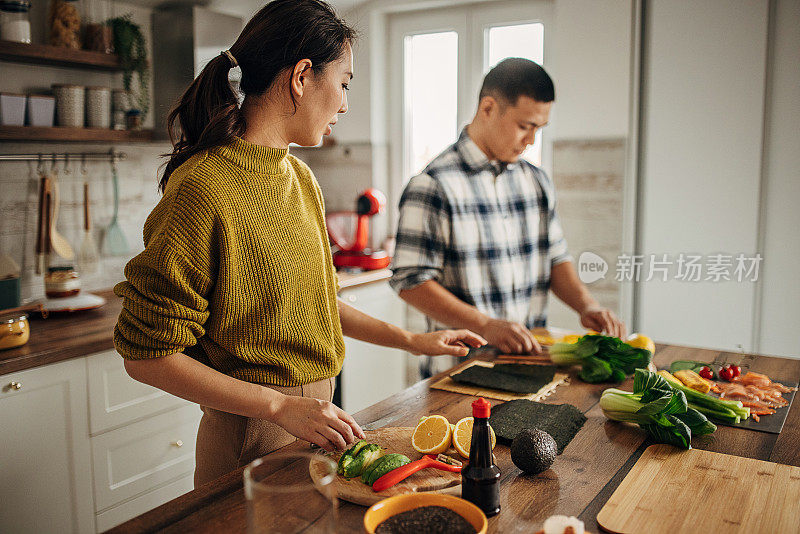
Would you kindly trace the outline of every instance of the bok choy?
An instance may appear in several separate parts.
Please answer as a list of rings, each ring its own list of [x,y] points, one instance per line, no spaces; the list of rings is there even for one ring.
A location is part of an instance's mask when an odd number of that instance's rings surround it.
[[[578,376],[587,383],[613,382],[618,383],[623,381],[638,368],[647,368],[652,358],[652,354],[649,350],[632,347],[615,337],[596,335],[585,335],[573,343],[556,343],[549,348],[550,357],[554,364],[562,366],[580,364],[582,368]]]
[[[636,369],[634,375],[634,389],[632,393],[613,388],[604,391],[600,400],[600,406],[606,417],[613,420],[639,424],[655,442],[669,444],[689,450],[692,436],[713,433],[717,428],[702,413],[688,406],[687,399],[683,391],[675,389],[661,376],[643,369]]]

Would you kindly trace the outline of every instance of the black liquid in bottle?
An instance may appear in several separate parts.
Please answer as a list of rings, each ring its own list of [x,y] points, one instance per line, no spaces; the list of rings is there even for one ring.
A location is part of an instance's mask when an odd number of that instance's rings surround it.
[[[480,398],[472,403],[474,420],[471,440],[469,464],[462,469],[462,498],[471,502],[477,506],[488,516],[496,515],[500,510],[499,490],[500,474],[500,469],[494,464],[492,452],[490,431],[488,422],[491,406],[485,399]]]

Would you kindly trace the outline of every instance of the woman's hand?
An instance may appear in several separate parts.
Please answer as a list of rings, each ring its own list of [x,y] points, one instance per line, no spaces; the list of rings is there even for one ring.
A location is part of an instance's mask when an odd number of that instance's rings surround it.
[[[330,402],[318,399],[286,395],[282,395],[276,402],[271,420],[296,437],[317,445],[328,451],[345,449],[347,445],[365,437],[363,431],[351,416]]]
[[[465,356],[469,353],[469,347],[479,347],[487,344],[486,340],[480,336],[468,330],[442,330],[424,334],[414,334],[411,339],[409,351],[417,355],[421,354],[433,356],[442,355]]]

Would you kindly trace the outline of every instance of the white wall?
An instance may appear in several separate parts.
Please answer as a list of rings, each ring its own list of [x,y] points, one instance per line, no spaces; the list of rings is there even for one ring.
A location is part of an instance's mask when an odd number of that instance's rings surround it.
[[[764,353],[800,357],[797,341],[800,322],[800,285],[797,281],[797,273],[800,266],[800,238],[797,233],[800,226],[800,144],[798,138],[798,126],[800,119],[800,4],[795,0],[777,0],[773,18],[772,48],[769,66],[769,75],[766,134],[762,230],[764,263],[763,268],[759,341],[756,350]]]
[[[641,181],[642,195],[640,231],[641,254],[676,255],[682,253],[708,256],[715,253],[755,255],[757,248],[768,3],[745,0],[710,0],[698,3],[648,1],[645,25]],[[740,343],[747,351],[754,347],[753,333],[755,286],[754,282],[675,281],[671,270],[669,280],[641,282],[638,309],[640,329],[656,339],[676,343],[733,349]]]

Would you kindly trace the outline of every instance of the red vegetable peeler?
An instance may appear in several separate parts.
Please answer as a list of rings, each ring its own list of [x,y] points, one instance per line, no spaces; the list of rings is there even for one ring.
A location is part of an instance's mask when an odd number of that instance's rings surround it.
[[[461,472],[463,466],[452,465],[436,460],[436,456],[432,455],[427,455],[419,460],[407,464],[391,471],[379,478],[374,482],[372,487],[374,491],[379,492],[389,488],[407,478],[414,473],[425,468],[432,467],[441,470],[453,472]]]

